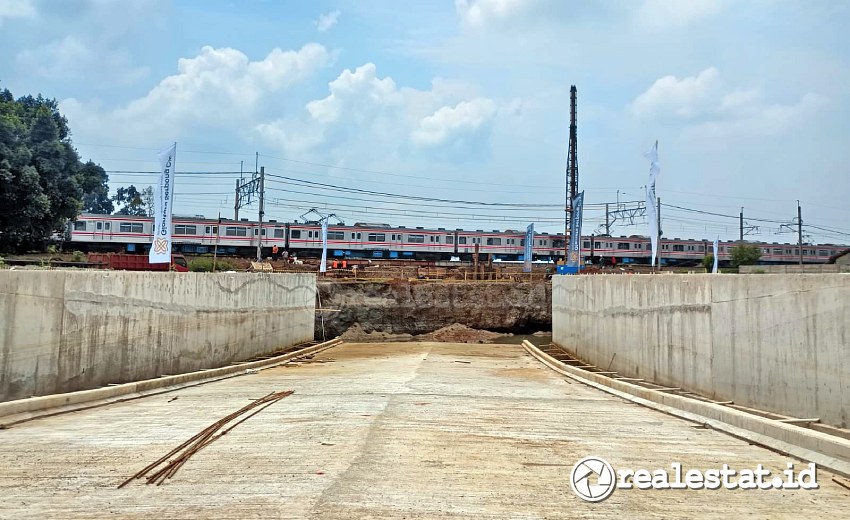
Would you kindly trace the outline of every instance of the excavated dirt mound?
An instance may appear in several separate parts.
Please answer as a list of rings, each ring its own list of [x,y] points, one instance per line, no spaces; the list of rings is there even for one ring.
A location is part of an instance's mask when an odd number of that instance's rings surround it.
[[[489,343],[495,338],[504,336],[504,334],[483,330],[474,329],[461,324],[456,323],[429,333],[414,336],[404,333],[398,334],[379,331],[368,331],[356,322],[339,337],[345,341],[352,342],[381,342],[404,341],[421,341],[463,343]]]
[[[350,342],[380,342],[403,341],[410,341],[414,336],[404,333],[397,334],[379,331],[366,331],[359,323],[355,322],[352,326],[347,329],[340,337],[342,340]]]
[[[456,323],[432,332],[416,336],[415,341],[429,341],[459,343],[487,343],[498,337],[504,336],[504,334],[483,330],[474,329],[461,324]]]

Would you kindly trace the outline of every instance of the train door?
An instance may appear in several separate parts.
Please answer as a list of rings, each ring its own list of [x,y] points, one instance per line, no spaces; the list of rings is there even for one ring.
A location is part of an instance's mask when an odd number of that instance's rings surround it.
[[[99,220],[95,222],[95,230],[93,236],[94,240],[99,241],[109,241],[111,237],[111,221],[105,221]]]
[[[403,248],[403,237],[402,233],[390,233],[390,248],[389,256],[391,259],[400,257],[399,255]]]

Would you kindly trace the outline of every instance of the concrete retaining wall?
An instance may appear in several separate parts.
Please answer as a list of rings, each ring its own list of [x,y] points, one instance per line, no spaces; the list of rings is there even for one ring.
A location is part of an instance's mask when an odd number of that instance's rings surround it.
[[[802,265],[743,265],[739,267],[739,273],[744,274],[801,274],[850,273],[850,265],[828,264],[804,264]]]
[[[221,366],[313,339],[315,276],[311,274],[265,274],[151,273],[108,271],[0,271],[0,401],[94,388],[112,383],[123,383]]]
[[[560,276],[553,278],[553,340],[574,354],[598,366],[674,387],[681,387],[710,397],[801,418],[819,418],[825,423],[841,427],[850,427],[850,276],[838,274],[800,275],[708,275]]]

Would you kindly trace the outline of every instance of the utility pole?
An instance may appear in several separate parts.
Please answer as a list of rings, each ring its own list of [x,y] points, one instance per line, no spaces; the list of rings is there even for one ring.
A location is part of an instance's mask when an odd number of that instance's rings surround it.
[[[605,232],[607,236],[610,236],[610,232],[609,211],[609,205],[610,204],[606,203],[606,211]],[[619,210],[619,198],[618,196],[618,201],[617,205]],[[619,196],[619,191],[618,190],[618,194]]]
[[[263,227],[262,229],[264,214],[264,167],[260,167],[259,188],[259,207],[258,226],[257,259],[258,262],[262,261],[262,247]]]
[[[661,199],[659,196],[657,199],[657,231],[656,229],[657,237],[658,250],[657,252],[658,270],[661,271],[661,252],[663,249],[661,241],[662,230],[661,225]]]
[[[802,228],[802,222],[800,201],[797,199],[797,208],[798,232],[798,236],[799,258],[799,264],[802,268],[803,262],[803,251]]]
[[[240,190],[241,178],[236,180],[235,202],[234,205],[234,220],[238,222],[238,214],[240,206]]]
[[[739,217],[739,240],[742,244],[744,240],[744,226],[743,207],[741,207],[741,211]]]

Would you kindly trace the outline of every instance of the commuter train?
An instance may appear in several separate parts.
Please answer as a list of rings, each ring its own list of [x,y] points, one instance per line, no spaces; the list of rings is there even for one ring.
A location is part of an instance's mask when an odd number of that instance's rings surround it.
[[[526,232],[518,230],[469,231],[460,229],[395,227],[384,224],[357,223],[353,225],[330,225],[328,231],[328,257],[432,260],[471,259],[476,250],[482,255],[492,254],[495,260],[522,260],[524,251]],[[256,256],[257,239],[261,235],[264,256],[269,256],[273,245],[298,257],[315,257],[322,253],[321,225],[317,222],[287,223],[272,220],[263,223],[261,233],[255,221],[173,216],[172,240],[174,252],[193,254],[211,253],[216,246],[220,255]],[[84,214],[68,224],[67,236],[68,247],[84,251],[146,252],[151,247],[153,222],[150,217]],[[594,263],[609,262],[615,257],[618,264],[649,264],[651,253],[650,240],[644,236],[633,235],[627,237],[583,236],[581,246],[583,259]],[[697,265],[712,249],[712,241],[663,237],[660,254],[662,265]],[[555,261],[564,257],[564,234],[535,233],[533,247],[534,260]],[[796,244],[749,242],[763,249],[760,264],[798,263],[800,251]],[[831,256],[845,250],[847,245],[807,245],[803,247],[803,260],[807,263],[826,263]],[[724,241],[719,244],[719,261],[724,264],[729,262],[731,249],[737,242]]]

